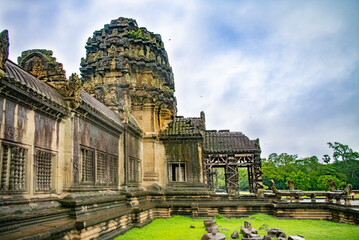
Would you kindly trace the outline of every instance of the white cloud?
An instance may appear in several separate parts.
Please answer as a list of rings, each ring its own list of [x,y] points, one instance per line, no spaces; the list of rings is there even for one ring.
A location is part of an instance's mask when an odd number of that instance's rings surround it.
[[[108,0],[83,2],[63,1],[58,3],[54,1],[29,3],[25,1],[13,1],[0,10],[0,27],[10,29],[11,59],[15,60],[21,51],[31,48],[47,48],[52,49],[59,62],[63,63],[68,75],[72,72],[79,72],[80,57],[85,56],[85,45],[87,38],[112,20],[121,16],[135,18],[140,26],[162,35],[174,72],[179,114],[187,116],[198,116],[201,109],[206,112],[208,129],[220,129],[224,128],[243,132],[251,138],[260,138],[265,158],[271,152],[286,152],[302,156],[319,155],[330,152],[325,142],[332,141],[340,141],[349,145],[355,149],[359,150],[359,127],[357,126],[359,111],[352,107],[355,103],[359,103],[359,90],[353,86],[358,79],[359,43],[358,17],[354,14],[358,3],[348,1],[344,3],[330,2],[293,2],[281,1],[275,2],[237,1],[220,2],[212,1],[123,1]]]

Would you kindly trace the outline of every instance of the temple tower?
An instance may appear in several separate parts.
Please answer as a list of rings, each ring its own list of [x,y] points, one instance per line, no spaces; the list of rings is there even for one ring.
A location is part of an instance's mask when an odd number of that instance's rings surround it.
[[[82,58],[80,71],[83,78],[84,89],[115,112],[121,115],[123,121],[127,122],[129,118],[133,117],[144,132],[143,153],[143,185],[150,185],[156,183],[161,185],[165,184],[164,160],[159,156],[164,156],[164,148],[158,137],[160,131],[166,128],[176,115],[176,99],[174,95],[174,80],[171,66],[160,35],[152,33],[145,28],[139,28],[135,20],[120,17],[116,20],[112,20],[110,24],[106,24],[103,29],[94,32],[93,36],[89,38],[86,44],[86,58]]]

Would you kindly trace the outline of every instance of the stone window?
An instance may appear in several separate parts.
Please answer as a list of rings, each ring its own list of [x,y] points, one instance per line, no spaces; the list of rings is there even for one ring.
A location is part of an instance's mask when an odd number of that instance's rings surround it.
[[[97,184],[106,184],[113,185],[117,184],[118,174],[118,169],[117,164],[118,158],[117,156],[108,154],[103,152],[97,151],[97,170],[96,174]]]
[[[84,183],[94,183],[94,176],[95,178],[94,172],[95,168],[94,167],[94,150],[87,148],[81,148],[81,154],[82,174],[81,181]]]
[[[117,163],[118,161],[118,157],[113,155],[109,155],[109,183],[110,185],[114,185],[117,184],[118,180],[118,167]]]
[[[52,165],[54,154],[48,151],[45,151],[37,149],[35,152],[34,166],[35,172],[35,190],[38,191],[48,191],[52,190]]]
[[[132,157],[129,157],[129,182],[133,183],[137,183],[139,182],[140,168],[140,160],[136,158]]]
[[[1,143],[1,160],[0,164],[1,168],[0,175],[1,182],[0,189],[2,191],[8,191],[12,192],[21,191],[26,191],[26,163],[27,149],[22,147],[9,144],[5,143]]]
[[[97,151],[97,183],[100,184],[106,184],[107,182],[107,154],[102,152]]]
[[[96,149],[92,149],[85,147],[81,147],[81,182],[84,184],[90,184],[102,186],[115,185],[118,183],[118,156],[109,154],[105,152],[100,151]]]
[[[169,173],[170,181],[175,182],[185,182],[186,180],[186,170],[185,163],[171,163],[170,166]]]

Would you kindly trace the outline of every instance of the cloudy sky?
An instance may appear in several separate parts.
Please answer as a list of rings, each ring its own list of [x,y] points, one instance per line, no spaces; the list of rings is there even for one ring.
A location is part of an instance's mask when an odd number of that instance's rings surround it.
[[[161,34],[174,72],[178,105],[178,114],[188,117],[198,117],[201,110],[206,112],[207,129],[228,129],[242,132],[252,139],[259,138],[263,152],[262,157],[266,157],[272,152],[297,154],[301,157],[317,155],[320,159],[323,154],[332,154],[326,142],[338,141],[347,144],[355,150],[359,152],[359,1],[238,1],[200,0],[196,1],[176,0],[150,1],[146,0],[132,1],[109,0],[93,1],[80,1],[0,0],[0,29],[8,29],[10,36],[10,59],[16,61],[22,51],[37,48],[51,49],[59,62],[63,63],[68,76],[73,72],[79,73],[80,58],[85,56],[85,45],[87,38],[112,20],[122,16],[136,19],[139,26],[144,27],[153,32]]]

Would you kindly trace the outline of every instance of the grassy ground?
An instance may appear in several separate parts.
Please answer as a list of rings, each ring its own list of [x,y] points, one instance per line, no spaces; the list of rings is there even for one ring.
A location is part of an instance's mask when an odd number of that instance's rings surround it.
[[[337,223],[321,220],[279,220],[271,216],[261,214],[257,214],[248,218],[234,219],[221,218],[220,216],[216,218],[220,232],[226,234],[226,239],[230,238],[231,233],[237,230],[240,232],[240,228],[246,220],[251,222],[254,228],[258,229],[265,224],[270,228],[279,228],[286,232],[289,235],[296,235],[300,234],[304,236],[306,240],[320,240],[324,239],[329,240],[337,240],[342,239],[351,240],[355,240],[359,239],[359,226]],[[170,219],[156,219],[150,224],[140,229],[135,228],[116,238],[116,240],[136,240],[140,239],[149,240],[153,239],[180,240],[199,240],[206,231],[203,224],[203,219],[193,219],[188,217],[178,216],[174,216]],[[259,233],[262,236],[266,234],[266,230],[260,230]],[[189,228],[191,224],[195,225],[195,228]]]

